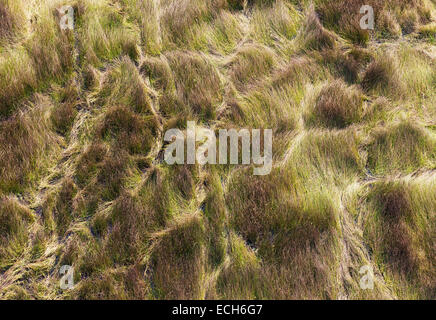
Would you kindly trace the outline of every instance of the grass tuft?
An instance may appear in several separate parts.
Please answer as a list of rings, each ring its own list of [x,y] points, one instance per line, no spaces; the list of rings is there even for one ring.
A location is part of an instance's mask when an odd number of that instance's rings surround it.
[[[306,15],[306,18],[302,32],[303,46],[309,50],[335,49],[336,45],[336,40],[334,34],[324,28],[321,23],[316,12],[311,8]]]
[[[202,293],[201,289],[204,277],[204,267],[205,259],[202,252],[205,244],[205,236],[202,222],[202,218],[196,215],[182,215],[178,221],[156,239],[157,242],[152,254],[153,268],[152,280],[155,286],[154,294],[156,298],[163,299],[199,299]]]
[[[349,87],[341,80],[336,80],[325,85],[321,90],[315,104],[312,115],[309,116],[307,120],[313,123],[318,123],[326,127],[343,128],[357,122],[361,119],[363,112],[363,95],[357,87]]]
[[[388,55],[384,55],[378,57],[370,64],[366,70],[363,75],[362,82],[362,87],[368,92],[376,92],[382,95],[397,95],[402,93],[402,85],[398,71],[398,66],[393,57]]]
[[[215,67],[205,58],[197,54],[187,52],[175,51],[167,55],[169,63],[174,75],[177,94],[177,97],[182,105],[188,107],[187,112],[192,114],[201,116],[207,119],[211,119],[215,117],[217,105],[221,102],[222,96],[222,87],[219,75]]]
[[[241,48],[237,53],[233,60],[228,64],[230,77],[237,89],[243,91],[251,86],[255,84],[255,82],[270,72],[276,63],[274,53],[269,49],[267,47],[254,45],[248,45]]]
[[[375,174],[383,174],[391,172],[411,172],[421,167],[432,166],[431,162],[435,160],[436,142],[426,129],[419,125],[409,120],[378,129],[374,132],[372,140],[368,147],[368,166]]]
[[[127,107],[112,107],[105,114],[104,119],[99,129],[99,136],[105,140],[111,141],[114,147],[127,150],[130,154],[136,154],[140,153],[145,155],[149,152],[154,140],[152,128],[153,121],[147,121],[146,118],[136,114]]]

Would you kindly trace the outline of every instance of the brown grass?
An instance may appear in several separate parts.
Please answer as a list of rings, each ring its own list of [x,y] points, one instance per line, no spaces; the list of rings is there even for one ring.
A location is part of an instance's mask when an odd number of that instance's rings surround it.
[[[0,272],[11,265],[16,258],[21,254],[27,241],[28,237],[27,226],[34,219],[28,209],[21,205],[14,199],[2,196],[0,199],[0,218],[2,222],[0,225]]]
[[[57,9],[65,1],[0,0],[0,211],[0,299],[373,299],[435,299],[436,287],[436,255],[435,236],[436,188],[434,170],[436,163],[434,41],[435,2],[427,0],[303,0],[76,0],[71,3],[75,11],[75,31],[60,30]],[[167,144],[161,141],[163,131],[173,128],[184,130],[189,119],[212,129],[269,128],[273,130],[273,169],[268,176],[253,176],[252,166],[166,165],[162,157]],[[376,15],[375,31],[360,30],[360,5],[372,4]],[[75,267],[75,289],[59,290],[59,268],[66,263]],[[374,290],[359,290],[359,268],[371,264],[376,275]]]
[[[309,196],[305,195],[303,199],[298,196],[299,190],[293,185],[293,177],[283,178],[283,174],[279,170],[272,172],[268,177],[246,177],[242,175],[235,176],[230,185],[226,200],[231,215],[230,220],[231,224],[242,237],[247,245],[257,250],[256,254],[263,262],[262,271],[256,270],[256,280],[251,280],[249,285],[262,286],[254,291],[258,295],[249,298],[264,298],[273,297],[281,299],[298,298],[307,298],[320,286],[324,286],[330,283],[330,271],[335,229],[336,210],[333,204],[325,195],[313,193]],[[336,290],[332,287],[325,291],[316,293],[321,296],[333,298]],[[231,289],[236,283],[226,283]],[[318,255],[315,250],[321,250],[324,254]],[[244,277],[243,273],[238,273],[238,277]]]
[[[176,51],[168,54],[167,57],[174,74],[178,99],[184,104],[188,106],[191,112],[196,115],[200,115],[208,119],[215,118],[217,104],[222,100],[222,91],[220,78],[214,66],[207,60],[203,57],[197,54],[186,52]]]
[[[431,165],[428,160],[435,159],[436,148],[435,148],[436,142],[422,126],[411,121],[404,121],[390,126],[375,129],[373,135],[372,140],[368,146],[368,165],[371,170],[378,174],[390,172],[411,172],[422,166]],[[400,150],[396,146],[401,146]]]
[[[386,55],[378,57],[370,64],[366,70],[363,75],[362,82],[362,87],[367,91],[375,91],[383,94],[384,93],[393,95],[394,94],[401,94],[402,89],[402,85],[398,71],[398,66],[393,57]]]
[[[152,113],[152,107],[151,94],[150,90],[145,83],[135,65],[128,56],[124,56],[113,65],[105,76],[99,96],[99,103],[102,105],[112,106],[117,105],[122,105],[130,107],[138,113]]]
[[[78,161],[77,167],[75,173],[76,171],[76,176],[78,181],[80,185],[83,185],[92,178],[92,177],[101,166],[107,152],[107,149],[105,145],[98,143],[94,143],[87,148],[82,154]]]
[[[305,81],[309,80],[314,82],[319,76],[322,71],[319,67],[315,62],[315,61],[307,57],[301,56],[293,58],[287,63],[285,67],[278,70],[273,74],[272,79],[272,86],[276,88],[280,88],[285,87],[289,84],[295,86]]]
[[[61,31],[52,14],[46,12],[46,16],[42,17],[42,21],[38,22],[35,32],[30,40],[26,45],[29,55],[33,61],[37,76],[42,82],[52,78],[60,79],[66,72],[71,72],[73,65],[73,50],[72,37],[71,33]]]
[[[341,80],[336,80],[325,85],[319,94],[313,111],[313,117],[322,124],[328,127],[332,127],[343,128],[359,121],[363,113],[363,96],[357,87],[349,87]]]
[[[199,216],[193,215],[191,216],[181,217],[181,222],[173,226],[159,237],[158,242],[153,252],[152,280],[155,286],[155,294],[158,299],[200,299],[204,268],[204,258],[202,253],[204,244],[204,230],[202,224],[202,220]]]
[[[99,129],[99,136],[104,139],[112,142],[113,146],[118,148],[127,150],[130,154],[147,154],[152,146],[154,140],[153,135],[153,122],[148,120],[142,116],[135,113],[125,106],[111,107],[106,113],[102,123]]]
[[[325,64],[329,69],[332,74],[336,77],[340,77],[348,83],[355,83],[358,81],[360,72],[362,68],[365,64],[361,57],[353,55],[353,52],[345,53],[338,50],[324,50],[318,58],[322,64]]]
[[[2,1],[0,4],[0,40],[6,39],[10,39],[16,31],[19,23],[22,16],[12,11],[10,7],[9,1]]]
[[[330,0],[317,3],[316,9],[320,16],[323,23],[331,29],[341,34],[355,43],[360,44],[367,44],[370,37],[369,31],[360,29],[360,7],[364,5],[369,5],[373,7],[375,16],[375,33],[371,32],[376,36],[387,37],[398,37],[402,33],[407,34],[413,32],[420,23],[425,23],[429,21],[431,15],[428,7],[425,1],[419,0],[402,1],[400,0],[391,1],[375,0],[341,0],[337,1]]]
[[[273,51],[265,47],[258,45],[246,45],[239,49],[235,57],[229,64],[229,74],[232,81],[238,90],[244,91],[244,89],[249,88],[255,84],[258,80],[263,78],[266,75],[271,72],[275,64],[275,57]]]
[[[59,237],[63,237],[70,224],[73,220],[74,216],[74,198],[77,192],[77,188],[73,180],[67,177],[63,181],[59,189],[58,193],[48,198],[43,209],[45,218],[47,218],[50,211],[56,224]]]
[[[161,93],[158,98],[159,102],[159,110],[166,116],[170,116],[178,113],[180,110],[177,102],[175,81],[174,76],[166,58],[162,55],[160,58],[152,57],[147,57],[142,63],[140,67],[140,74],[149,79],[154,89],[159,90]]]
[[[106,155],[106,157],[102,163],[101,170],[97,176],[97,182],[101,189],[101,195],[102,199],[108,201],[116,199],[120,193],[123,187],[127,169],[129,165],[129,160],[128,155],[125,151],[114,149],[111,153]]]
[[[304,27],[302,31],[303,41],[304,47],[310,50],[314,50],[331,49],[335,48],[336,44],[336,40],[334,34],[325,29],[324,28],[321,23],[316,12],[314,11],[312,6],[309,10],[306,16],[306,20],[304,23]]]
[[[134,262],[136,258],[143,249],[147,247],[146,243],[151,231],[155,229],[157,225],[153,210],[148,210],[140,200],[124,192],[116,201],[113,211],[108,222],[110,226],[110,232],[105,250],[109,252],[114,262],[126,264]]]
[[[45,98],[39,97],[31,112],[25,113],[21,112],[10,118],[0,123],[0,144],[2,148],[0,155],[0,190],[7,192],[18,192],[35,179],[45,166],[45,160],[51,151],[56,151],[59,141],[51,131],[50,127],[46,114],[52,107],[51,103]]]
[[[414,282],[419,281],[419,277],[427,272],[424,267],[432,257],[428,256],[427,250],[433,251],[430,247],[426,247],[426,242],[416,241],[417,236],[416,232],[427,232],[428,227],[431,227],[432,222],[426,221],[431,225],[419,227],[421,231],[416,231],[425,216],[421,216],[422,212],[416,208],[419,206],[426,210],[425,206],[428,205],[426,198],[425,193],[417,194],[417,189],[414,189],[411,184],[405,181],[384,181],[375,185],[369,196],[370,201],[373,201],[381,220],[378,226],[379,230],[375,245],[376,253],[382,261],[387,263],[390,268],[403,279]],[[421,197],[422,202],[414,203],[417,199],[416,196]],[[427,283],[420,288],[431,286],[431,283]],[[425,189],[421,188],[420,192]]]

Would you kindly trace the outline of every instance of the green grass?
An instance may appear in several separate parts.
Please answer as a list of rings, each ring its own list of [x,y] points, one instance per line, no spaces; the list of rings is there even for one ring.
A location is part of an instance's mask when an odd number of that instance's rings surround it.
[[[420,27],[418,31],[418,32],[420,36],[421,37],[429,39],[429,40],[434,42],[436,37],[436,23],[432,23],[432,24],[425,25]]]
[[[77,25],[80,48],[80,56],[84,63],[88,63],[100,67],[104,61],[109,61],[122,55],[128,55],[131,59],[135,60],[139,57],[138,46],[141,41],[139,28],[125,20],[119,11],[114,6],[110,6],[108,2],[104,0],[99,0],[95,1],[85,1],[81,6],[77,20]]]
[[[253,27],[252,31],[253,37],[260,42],[268,46],[275,46],[278,38],[282,41],[287,40],[291,40],[296,36],[301,20],[301,15],[288,1],[275,1],[271,8],[257,7],[254,9],[253,18]]]
[[[403,172],[408,173],[423,167],[434,168],[436,145],[435,138],[426,129],[411,121],[405,121],[385,127],[375,129],[370,143],[368,146],[368,167],[376,174],[381,174],[397,172]],[[401,148],[396,147],[401,145]]]

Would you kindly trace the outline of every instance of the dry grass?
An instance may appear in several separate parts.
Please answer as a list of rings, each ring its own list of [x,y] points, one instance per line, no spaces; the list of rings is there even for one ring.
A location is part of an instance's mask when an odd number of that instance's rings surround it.
[[[67,135],[70,131],[73,125],[75,119],[78,113],[77,108],[80,102],[80,94],[77,85],[70,83],[64,88],[60,89],[57,95],[58,104],[57,105],[51,114],[51,119],[54,127],[57,132],[63,135]]]
[[[237,53],[234,59],[229,64],[229,73],[232,81],[238,90],[243,90],[248,87],[252,86],[260,79],[269,73],[270,73],[275,64],[275,60],[274,53],[269,49],[265,47],[249,45],[241,48]]]
[[[420,36],[423,37],[433,40],[433,42],[436,37],[436,23],[432,23],[430,24],[424,25],[420,27],[418,31]]]
[[[132,154],[138,153],[147,154],[152,146],[153,140],[153,132],[150,128],[154,123],[150,121],[147,122],[144,118],[136,114],[126,107],[114,107],[106,112],[105,117],[99,129],[99,136],[105,140],[111,141],[115,148],[125,149]]]
[[[434,1],[330,0],[300,1],[278,0],[73,0],[75,31],[61,30],[58,8],[67,3],[62,0],[0,0],[0,270],[2,274],[0,299],[435,299],[435,249],[436,85],[434,30],[436,7]],[[162,134],[169,128],[185,129],[190,119],[213,130],[250,128],[273,129],[273,166],[269,176],[253,176],[252,166],[226,165],[166,165],[162,158],[166,147]],[[75,267],[75,289],[68,291],[59,290],[59,268],[66,263]],[[360,30],[360,6],[369,3],[375,10],[375,30]],[[376,275],[374,291],[359,289],[359,269],[370,264]]]
[[[74,216],[74,205],[73,201],[75,196],[77,192],[77,188],[74,182],[71,178],[65,178],[62,183],[58,192],[49,197],[43,208],[44,214],[45,219],[49,219],[49,216],[51,216],[56,224],[56,229],[59,236],[63,237],[70,224],[73,220]]]
[[[116,105],[124,105],[131,108],[139,113],[152,113],[151,98],[151,94],[150,90],[144,82],[133,62],[127,57],[123,57],[121,60],[117,61],[103,80],[102,87],[99,93],[100,105],[107,105],[111,106]]]
[[[363,96],[359,89],[355,87],[348,87],[342,80],[336,80],[325,85],[321,90],[316,101],[313,111],[313,113],[308,120],[329,127],[343,128],[357,122],[361,119],[363,112]]]
[[[265,45],[271,46],[275,46],[277,39],[281,39],[281,41],[291,40],[296,36],[301,20],[301,16],[294,6],[286,1],[279,0],[273,2],[270,8],[264,5],[258,6],[254,9],[252,26],[253,25],[252,33],[254,38]]]
[[[47,118],[47,113],[51,110],[52,106],[50,102],[47,98],[42,97],[34,104],[32,112],[26,113],[20,113],[0,123],[0,140],[2,148],[0,155],[0,175],[1,179],[0,188],[3,192],[19,192],[38,177],[47,166],[47,161],[52,152],[58,151],[58,140],[50,129],[50,124]]]
[[[378,263],[387,265],[389,272],[399,279],[396,288],[403,294],[413,294],[420,298],[434,299],[435,284],[434,279],[435,254],[431,239],[434,235],[434,225],[435,221],[434,210],[434,178],[424,176],[413,179],[389,180],[377,183],[368,195],[368,201],[375,212],[368,217],[365,231],[365,235],[369,240]]]
[[[309,50],[313,50],[332,49],[336,47],[336,42],[335,35],[324,28],[319,19],[317,13],[313,10],[313,6],[308,11],[306,15],[306,19],[304,23],[304,27],[301,33],[302,40],[303,46]]]
[[[23,15],[22,1],[17,0],[17,1],[4,0],[0,2],[0,41],[2,42],[5,40],[10,40],[18,33],[24,22]]]
[[[0,216],[2,223],[0,230],[0,242],[1,246],[0,253],[0,270],[3,271],[13,264],[14,260],[18,258],[23,251],[28,238],[27,230],[28,224],[34,219],[30,211],[12,198],[2,197],[0,199]]]
[[[242,174],[234,179],[230,185],[226,200],[231,213],[231,223],[237,232],[241,234],[246,243],[257,250],[257,254],[265,264],[264,271],[257,276],[272,279],[271,287],[267,287],[270,291],[263,289],[256,298],[280,297],[285,298],[298,297],[303,298],[315,293],[325,298],[335,296],[335,288],[331,287],[322,293],[322,287],[326,287],[331,280],[329,272],[332,254],[334,250],[334,240],[336,232],[336,209],[334,204],[328,196],[322,193],[312,192],[301,198],[300,191],[292,182],[293,178],[283,179],[283,172],[277,170],[265,178],[248,177]],[[313,252],[313,248],[323,251],[324,266],[319,265],[320,257]],[[284,283],[279,284],[278,280],[287,274],[295,276],[287,278]],[[299,287],[298,293],[292,289]]]
[[[115,6],[110,6],[108,2],[103,0],[92,1],[86,0],[78,8],[78,18],[77,25],[80,48],[80,57],[83,63],[89,63],[95,66],[101,66],[104,61],[110,61],[125,54],[135,61],[139,56],[138,45],[140,42],[140,31],[131,24],[125,21],[120,13]]]
[[[402,85],[398,71],[398,66],[395,61],[394,57],[387,55],[382,56],[378,57],[369,65],[364,74],[362,80],[362,87],[367,91],[374,91],[382,95],[392,95],[401,94]]]
[[[398,0],[386,2],[381,0],[374,0],[364,1],[360,0],[342,1],[317,1],[317,5],[316,9],[319,13],[324,24],[357,44],[367,44],[371,36],[382,37],[398,37],[401,33],[408,34],[415,31],[418,25],[431,19],[431,9],[427,1],[421,0],[402,1]],[[364,5],[369,5],[373,7],[375,16],[375,21],[376,25],[373,34],[360,28],[360,8]]]
[[[208,119],[214,118],[216,113],[216,108],[221,99],[222,95],[221,81],[217,72],[214,66],[202,56],[192,53],[176,51],[168,54],[167,56],[169,63],[174,75],[176,88],[177,92],[177,96],[181,103],[189,108],[187,111],[194,115],[199,115]]]
[[[163,232],[156,240],[157,242],[152,259],[152,280],[156,287],[154,295],[160,299],[197,299],[201,297],[201,292],[204,269],[204,258],[203,254],[204,238],[204,231],[200,217],[193,215],[182,215],[179,222]]]
[[[0,80],[2,87],[0,94],[0,117],[3,118],[10,115],[15,110],[16,110],[19,103],[23,96],[29,95],[37,85],[36,72],[30,57],[24,48],[16,48],[18,49],[8,51],[7,53],[3,54],[0,60]]]
[[[368,165],[373,172],[380,174],[391,172],[411,172],[421,167],[431,167],[434,165],[436,145],[435,139],[420,125],[410,121],[406,121],[386,127],[375,130],[371,141],[368,147]],[[401,145],[401,149],[396,147]]]

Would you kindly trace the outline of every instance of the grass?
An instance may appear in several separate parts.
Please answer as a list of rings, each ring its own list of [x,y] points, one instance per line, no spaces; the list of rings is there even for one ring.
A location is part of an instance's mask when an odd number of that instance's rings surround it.
[[[23,99],[35,91],[46,88],[52,82],[61,82],[67,75],[71,73],[73,68],[72,37],[70,33],[66,32],[61,32],[56,20],[58,18],[53,14],[53,10],[54,3],[50,2],[39,7],[37,14],[39,18],[33,25],[34,32],[17,46],[12,46],[6,45],[4,49],[6,53],[0,60],[0,80],[3,89],[0,96],[0,117],[7,117],[17,108]],[[17,9],[23,2],[19,2],[9,7]]]
[[[348,87],[342,80],[336,80],[325,85],[321,90],[316,100],[312,115],[308,116],[308,123],[313,122],[318,123],[318,125],[335,128],[343,128],[357,122],[361,119],[363,112],[363,94],[357,87]]]
[[[52,8],[44,5],[39,13],[41,16],[32,36],[26,44],[26,47],[33,62],[37,78],[44,82],[48,79],[54,79],[59,80],[66,73],[71,71],[73,66],[72,41],[72,36],[70,32],[60,32],[59,27],[55,18],[51,12]]]
[[[135,0],[120,0],[116,2],[121,4],[123,9],[128,11],[129,20],[138,25],[140,33],[141,43],[144,47],[144,51],[148,54],[153,55],[159,55],[162,49],[162,42],[158,17],[158,12],[159,8],[156,2],[152,0],[141,1]]]
[[[394,57],[387,55],[377,57],[368,67],[365,71],[363,75],[362,82],[362,87],[368,92],[376,92],[380,95],[397,95],[402,93],[402,83],[400,77],[398,73],[398,66],[395,61]]]
[[[274,46],[278,37],[280,39],[292,40],[297,34],[299,26],[301,20],[301,16],[294,6],[286,1],[275,1],[270,8],[265,8],[262,6],[254,8],[253,19],[253,38],[268,46]]]
[[[430,40],[434,41],[434,40],[436,36],[436,23],[430,23],[432,24],[425,25],[420,27],[418,31],[420,37],[427,38]]]
[[[99,130],[100,137],[107,141],[111,141],[116,147],[125,149],[132,154],[137,154],[141,153],[146,154],[148,153],[153,143],[153,131],[149,129],[154,123],[150,121],[147,122],[142,116],[136,114],[126,107],[114,107],[107,111],[107,112]]]
[[[2,196],[0,200],[0,215],[2,222],[2,226],[0,229],[0,241],[1,245],[0,254],[0,269],[3,271],[8,269],[23,252],[28,238],[27,227],[33,219],[31,212],[26,208],[21,205],[14,199]]]
[[[104,159],[107,152],[105,145],[100,143],[96,143],[91,145],[85,150],[81,156],[78,161],[76,172],[77,181],[81,184],[84,184],[89,178],[93,176],[93,174],[100,165]]]
[[[189,108],[186,112],[192,115],[198,115],[208,119],[214,118],[216,113],[216,109],[222,95],[222,87],[220,78],[214,66],[202,56],[186,52],[176,51],[168,54],[169,65],[173,71],[178,99],[181,103]]]
[[[285,298],[307,298],[314,292],[325,298],[335,296],[335,288],[331,287],[322,293],[316,291],[331,282],[329,271],[331,264],[335,263],[331,256],[335,249],[335,242],[337,209],[332,199],[324,193],[313,190],[302,198],[299,196],[305,193],[294,184],[292,179],[298,179],[291,170],[287,172],[288,179],[284,179],[283,171],[279,169],[264,178],[249,177],[241,173],[231,181],[226,200],[231,213],[230,222],[248,245],[256,250],[257,254],[265,266],[259,277],[272,277],[267,286],[270,291],[264,289],[257,293],[256,298],[280,297]],[[320,268],[320,257],[311,250],[315,247],[324,252],[325,265]],[[283,283],[279,284],[278,279],[286,275],[290,276]],[[292,290],[296,285],[299,289],[298,294]],[[321,237],[326,241],[321,245]]]
[[[88,63],[94,66],[100,67],[104,61],[109,61],[114,59],[123,55],[128,55],[131,59],[135,60],[139,57],[138,44],[140,44],[140,30],[131,23],[124,21],[120,12],[115,6],[110,6],[108,2],[103,0],[85,1],[78,10],[79,15],[77,19],[78,35],[81,47],[80,53],[83,64]]]
[[[23,6],[22,1],[17,1],[3,0],[0,4],[0,14],[1,18],[0,27],[0,41],[2,42],[12,40],[14,36],[17,36],[19,32],[19,26],[23,24],[24,21],[23,16]]]
[[[317,14],[312,7],[308,9],[304,23],[304,27],[301,33],[302,41],[304,47],[308,50],[314,50],[331,49],[335,48],[336,44],[336,40],[334,34],[325,29],[321,23]]]
[[[242,28],[239,23],[238,19],[233,16],[233,15],[226,11],[221,11],[216,17],[212,26],[208,26],[208,30],[207,33],[209,33],[208,38],[208,45],[213,47],[217,52],[224,54],[230,54],[236,47],[241,40],[243,36],[243,32]]]
[[[256,292],[258,291],[262,284],[262,280],[258,275],[261,269],[260,260],[252,249],[247,246],[243,239],[242,239],[233,233],[230,236],[228,248],[231,263],[220,273],[215,289],[209,291],[210,298],[221,299],[225,298],[232,299],[242,298],[249,299],[255,299],[257,296]]]
[[[433,85],[436,80],[436,73],[431,62],[427,57],[423,56],[416,50],[407,46],[401,47],[398,53],[401,63],[401,69],[402,77],[408,91],[422,99],[426,97],[430,97],[434,94]]]
[[[226,5],[226,1],[213,1],[209,0],[203,1],[198,0],[190,1],[185,0],[181,1],[165,0],[162,4],[161,26],[163,30],[163,40],[164,46],[171,49],[180,48],[199,48],[203,47],[206,41],[202,34],[202,29],[208,21],[212,20],[219,10]]]
[[[139,113],[152,113],[152,107],[151,94],[150,90],[144,82],[133,62],[128,57],[124,57],[116,62],[103,82],[102,87],[99,93],[100,104],[109,106],[118,105],[124,105],[131,108]]]
[[[316,9],[322,18],[322,22],[329,28],[342,35],[354,43],[362,45],[366,45],[369,41],[370,37],[381,38],[386,38],[397,37],[403,34],[409,34],[415,31],[420,24],[425,24],[431,17],[432,4],[427,1],[414,0],[410,1],[393,1],[387,2],[379,0],[373,0],[365,2],[358,0],[350,1],[316,1]],[[360,14],[360,7],[364,5],[369,5],[374,9],[375,19],[375,27],[374,31],[362,30],[360,27],[360,20],[363,15]]]
[[[0,63],[0,77],[2,85],[2,91],[0,97],[0,114],[3,118],[8,115],[10,115],[12,111],[16,109],[17,104],[23,96],[28,95],[37,85],[36,71],[35,70],[29,55],[25,49],[21,47],[14,50],[10,50],[3,54]]]
[[[55,108],[51,114],[52,123],[56,131],[62,135],[68,135],[72,128],[75,119],[78,113],[77,108],[80,99],[79,92],[76,84],[71,83],[64,88],[60,89],[56,96],[58,104]]]
[[[304,1],[276,0],[88,0],[67,2],[74,8],[74,30],[61,30],[59,8],[68,3],[62,0],[0,0],[0,271],[6,280],[0,290],[0,299],[435,299],[435,234],[436,86],[434,31],[436,8],[434,1],[328,0]],[[254,177],[251,165],[167,165],[162,157],[168,144],[162,140],[166,130],[177,127],[184,132],[189,120],[217,132],[221,129],[273,129],[273,162],[270,175]],[[59,289],[59,268],[67,263],[75,268],[75,289],[66,291]],[[374,6],[375,30],[362,30],[359,25],[361,4]],[[359,269],[366,264],[374,268],[374,290],[361,290]]]
[[[58,192],[53,194],[53,197],[48,198],[43,209],[44,213],[45,219],[50,219],[49,216],[51,216],[54,221],[56,225],[56,229],[59,236],[62,237],[65,233],[73,219],[74,203],[74,198],[77,193],[77,188],[74,182],[71,178],[65,178],[62,183]]]
[[[359,48],[353,48],[352,50],[343,52],[342,50],[334,50],[336,49],[325,50],[320,53],[315,53],[314,58],[322,64],[326,66],[332,75],[336,77],[341,78],[345,81],[350,84],[354,84],[358,82],[360,78],[360,74],[362,70],[365,65],[368,58],[368,53]]]
[[[204,231],[200,216],[186,214],[188,215],[181,215],[177,222],[166,230],[156,235],[156,246],[152,259],[152,263],[154,271],[152,275],[152,280],[155,285],[154,296],[158,299],[171,299],[177,297],[188,299],[199,299],[202,295],[202,290],[201,285],[204,275],[204,268],[205,258],[202,252],[204,244]]]
[[[0,126],[2,151],[0,158],[1,169],[0,174],[1,177],[0,190],[6,193],[13,192],[19,192],[35,181],[42,173],[48,165],[50,155],[56,155],[59,149],[59,141],[55,134],[50,130],[50,122],[47,118],[47,114],[53,108],[49,98],[41,97],[32,105],[33,109],[30,113],[25,113],[21,112],[10,118],[2,122]]]
[[[384,266],[383,270],[391,277],[397,280],[395,288],[401,296],[407,295],[422,299],[433,299],[435,285],[433,280],[435,260],[434,249],[429,241],[434,233],[434,214],[430,213],[434,210],[434,177],[427,176],[417,178],[379,181],[368,194],[367,198],[368,204],[373,211],[367,218],[365,230],[365,237],[369,242],[373,250],[377,263]]]
[[[435,157],[435,138],[421,126],[411,121],[404,121],[397,124],[393,124],[388,127],[375,129],[372,140],[368,146],[368,164],[371,170],[377,174],[381,174],[391,172],[411,172],[421,167],[432,167]],[[401,149],[397,149],[398,144],[402,146]]]
[[[229,63],[230,71],[230,78],[238,90],[243,91],[247,86],[254,85],[257,80],[271,71],[275,64],[275,60],[274,53],[269,49],[265,47],[249,45],[251,46],[245,46],[240,49],[233,60]]]

